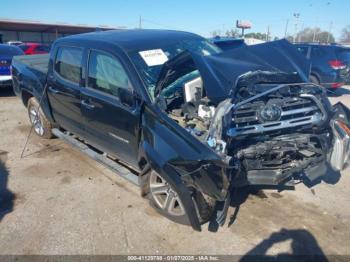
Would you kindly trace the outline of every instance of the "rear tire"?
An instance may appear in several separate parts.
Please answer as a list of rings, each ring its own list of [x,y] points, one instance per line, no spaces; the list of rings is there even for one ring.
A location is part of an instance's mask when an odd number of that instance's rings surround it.
[[[316,76],[312,75],[311,74],[309,78],[310,82],[311,82],[317,85],[320,85],[320,82]]]
[[[157,212],[171,220],[181,224],[186,224],[187,220],[187,215],[182,203],[175,188],[171,187],[166,179],[165,179],[159,174],[153,170],[152,170],[144,176],[147,176],[143,179],[144,183],[142,186],[143,195],[149,199],[151,206],[157,210]],[[192,188],[188,188],[191,194],[199,221],[202,224],[208,221],[211,217],[213,213],[214,209],[214,204],[209,204],[201,192]]]
[[[52,129],[52,125],[48,119],[47,119],[39,105],[39,103],[35,97],[31,97],[28,101],[27,107],[29,119],[33,128],[33,129],[38,136],[42,138],[49,139],[53,137],[53,135],[51,131]]]

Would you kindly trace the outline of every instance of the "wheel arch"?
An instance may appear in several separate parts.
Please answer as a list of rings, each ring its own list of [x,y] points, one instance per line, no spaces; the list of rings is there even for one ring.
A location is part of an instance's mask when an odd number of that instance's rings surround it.
[[[319,84],[321,83],[321,78],[318,72],[314,71],[313,70],[310,74],[310,76],[312,76],[316,78]]]
[[[29,99],[34,96],[33,93],[26,89],[22,89],[21,93],[21,97],[22,103],[23,103],[25,107],[27,107]]]

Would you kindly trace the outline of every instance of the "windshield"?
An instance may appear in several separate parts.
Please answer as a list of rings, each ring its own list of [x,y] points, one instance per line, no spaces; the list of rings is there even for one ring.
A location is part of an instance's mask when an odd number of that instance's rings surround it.
[[[167,60],[171,59],[177,55],[184,51],[188,51],[206,56],[216,54],[221,52],[220,49],[211,43],[204,39],[194,39],[192,40],[186,40],[163,44],[161,43],[153,48],[152,50],[159,49],[167,56]],[[133,52],[129,53],[130,57],[135,65],[141,76],[143,80],[146,84],[150,95],[153,100],[154,98],[154,89],[160,73],[162,66],[162,64],[153,65],[149,66],[141,55],[140,52],[149,50],[134,50]]]

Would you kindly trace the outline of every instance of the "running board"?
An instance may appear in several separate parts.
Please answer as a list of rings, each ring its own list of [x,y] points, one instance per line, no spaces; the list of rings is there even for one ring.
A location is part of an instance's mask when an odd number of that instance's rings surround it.
[[[104,154],[99,153],[88,146],[84,143],[75,138],[72,134],[63,132],[56,128],[52,129],[52,133],[57,137],[64,140],[71,145],[75,147],[82,152],[94,160],[102,164],[111,170],[118,175],[138,186],[140,186],[138,176],[133,173],[126,167],[109,158]]]

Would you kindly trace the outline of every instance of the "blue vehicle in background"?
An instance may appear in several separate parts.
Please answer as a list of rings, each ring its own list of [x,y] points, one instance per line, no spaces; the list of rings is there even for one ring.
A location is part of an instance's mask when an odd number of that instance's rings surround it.
[[[223,37],[218,36],[211,38],[208,40],[220,48],[225,51],[237,48],[238,47],[244,46],[246,45],[244,41],[245,40],[241,38]]]
[[[329,45],[314,43],[296,43],[295,45],[300,52],[305,55],[306,58],[310,60],[312,64],[310,76],[310,81],[316,84],[319,84],[325,87],[330,89],[334,89],[343,86],[349,80],[350,60],[350,49],[343,46],[333,44]]]
[[[0,44],[0,87],[7,86],[11,86],[12,82],[11,70],[11,66],[12,58],[17,55],[23,55],[24,53],[21,49],[16,46],[12,45],[10,45]]]

